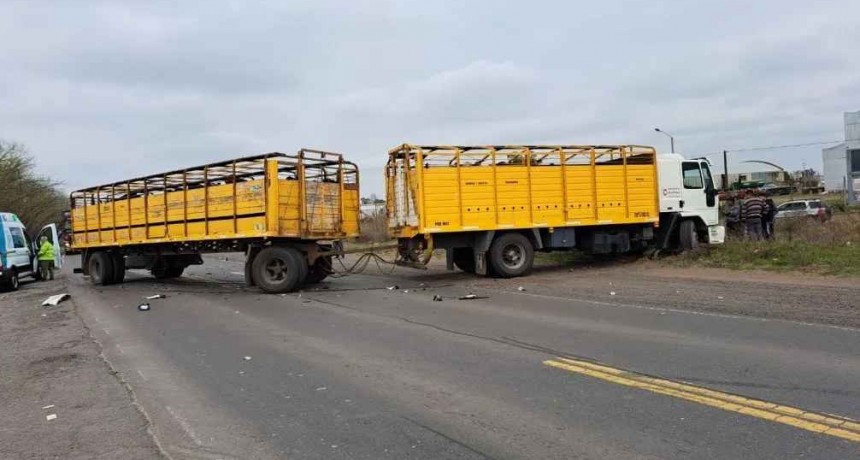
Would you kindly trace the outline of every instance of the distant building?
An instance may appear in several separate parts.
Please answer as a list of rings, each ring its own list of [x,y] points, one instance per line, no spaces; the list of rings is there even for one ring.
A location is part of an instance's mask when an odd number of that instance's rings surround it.
[[[857,182],[860,177],[860,111],[844,113],[845,142],[822,150],[825,190],[829,192],[843,192],[848,187],[848,196],[852,197],[860,190],[860,186]]]

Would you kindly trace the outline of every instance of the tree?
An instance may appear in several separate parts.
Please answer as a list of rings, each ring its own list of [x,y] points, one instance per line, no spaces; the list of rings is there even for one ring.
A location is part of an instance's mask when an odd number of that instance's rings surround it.
[[[37,231],[47,224],[57,222],[68,205],[65,195],[60,189],[60,184],[50,179],[36,174],[35,169],[35,161],[22,144],[0,140],[0,211],[15,213],[31,231]]]

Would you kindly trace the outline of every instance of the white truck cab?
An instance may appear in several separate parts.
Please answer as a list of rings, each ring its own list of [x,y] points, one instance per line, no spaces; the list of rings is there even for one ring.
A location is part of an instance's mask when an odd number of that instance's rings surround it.
[[[675,219],[661,219],[661,225],[676,220],[679,227],[681,243],[687,250],[699,242],[711,244],[722,244],[725,238],[725,227],[720,225],[718,197],[708,161],[700,159],[688,160],[676,153],[658,154],[658,177],[660,210],[661,216],[671,216]]]
[[[38,242],[42,236],[47,236],[50,242],[54,245],[55,267],[60,268],[62,263],[61,248],[56,224],[50,224],[42,228],[35,240],[31,240],[24,225],[14,213],[0,212],[0,289],[18,290],[20,279],[24,277],[32,277],[38,279],[39,275],[38,268]]]

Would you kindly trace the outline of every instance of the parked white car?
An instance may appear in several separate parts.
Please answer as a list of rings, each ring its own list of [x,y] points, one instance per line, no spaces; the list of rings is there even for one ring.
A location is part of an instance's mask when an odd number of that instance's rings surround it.
[[[778,212],[776,216],[777,219],[783,218],[802,217],[821,217],[823,213],[826,219],[830,217],[831,212],[821,200],[815,199],[813,200],[798,200],[786,202],[777,207]]]
[[[42,228],[35,241],[31,241],[24,225],[16,214],[0,212],[0,289],[18,290],[20,279],[24,277],[32,277],[38,279],[39,274],[37,258],[38,250],[37,244],[42,236],[47,236],[50,242],[54,245],[55,267],[60,268],[62,259],[57,228],[55,224],[50,224]]]

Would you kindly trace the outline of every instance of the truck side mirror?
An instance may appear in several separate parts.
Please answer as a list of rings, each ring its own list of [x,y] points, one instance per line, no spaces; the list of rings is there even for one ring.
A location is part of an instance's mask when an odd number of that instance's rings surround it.
[[[709,183],[705,188],[706,200],[706,205],[709,207],[714,207],[716,204],[716,190],[713,184]]]

